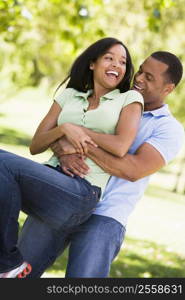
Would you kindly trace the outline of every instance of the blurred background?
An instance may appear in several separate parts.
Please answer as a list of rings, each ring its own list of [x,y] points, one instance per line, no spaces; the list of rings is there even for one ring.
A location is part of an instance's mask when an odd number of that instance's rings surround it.
[[[184,0],[142,0],[138,1],[130,0],[38,0],[0,0],[0,133],[0,147],[7,150],[41,162],[48,158],[51,153],[47,152],[33,157],[29,154],[28,145],[38,125],[52,104],[54,91],[67,74],[71,64],[78,54],[93,42],[102,37],[111,36],[122,40],[129,48],[136,70],[144,59],[154,51],[161,50],[171,51],[179,57],[185,68],[185,18],[184,20],[185,10]],[[111,269],[110,277],[185,277],[185,244],[184,240],[185,230],[185,154],[184,147],[175,160],[152,177],[147,191],[131,216],[128,226],[126,239],[119,255],[114,262]],[[185,76],[177,88],[168,98],[167,102],[176,118],[185,125],[184,85]],[[68,254],[67,250],[44,275],[44,277],[63,277]],[[20,224],[22,224],[26,216],[21,213],[20,218]]]

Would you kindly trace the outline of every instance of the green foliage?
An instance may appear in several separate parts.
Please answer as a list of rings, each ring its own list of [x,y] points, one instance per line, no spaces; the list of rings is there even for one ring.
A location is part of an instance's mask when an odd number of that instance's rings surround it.
[[[103,30],[100,30],[98,25],[95,24],[95,19],[101,10],[99,8],[103,5],[101,0],[82,1],[82,0],[71,1],[49,0],[32,1],[28,0],[19,3],[12,1],[6,3],[1,0],[2,6],[0,22],[2,19],[2,33],[1,37],[4,42],[4,51],[8,55],[6,63],[9,63],[11,71],[10,74],[13,81],[21,87],[27,85],[38,85],[41,79],[46,76],[52,80],[57,78],[60,82],[61,74],[66,72],[70,65],[73,59],[77,54],[80,48],[89,43],[92,36],[99,37],[104,35]],[[13,14],[13,20],[8,16]],[[16,11],[18,13],[12,13]],[[3,21],[3,16],[5,20]]]
[[[0,78],[0,87],[7,91],[7,83],[14,83],[18,89],[29,85],[36,86],[45,78],[48,82],[50,86],[54,85],[56,86],[66,77],[69,67],[76,56],[86,47],[91,43],[104,36],[114,36],[121,39],[129,47],[136,68],[145,57],[157,50],[165,50],[173,52],[184,62],[185,56],[184,52],[185,44],[184,27],[185,23],[184,19],[185,11],[184,0],[143,0],[139,1],[131,0],[126,1],[120,0],[73,0],[69,1],[65,0],[0,0],[0,67],[1,71]],[[183,102],[182,83],[175,93],[168,99],[174,114],[183,122],[185,122],[185,108]]]
[[[150,12],[148,18],[147,17],[148,26],[151,31],[158,32],[160,31],[160,28],[163,16],[165,13],[166,9],[172,8],[172,7],[176,5],[175,1],[173,0],[155,0],[157,1],[144,0],[144,7],[147,12]]]
[[[16,25],[17,21],[21,18],[21,7],[17,1],[13,0],[0,0],[0,25],[1,23],[0,32],[2,33],[7,31],[8,29],[10,33],[11,31],[12,26]]]

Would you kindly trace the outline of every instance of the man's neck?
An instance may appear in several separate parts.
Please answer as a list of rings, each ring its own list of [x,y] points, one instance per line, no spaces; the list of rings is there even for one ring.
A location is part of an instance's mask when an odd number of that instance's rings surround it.
[[[144,104],[144,111],[150,111],[158,109],[164,106],[164,103],[161,103],[157,105],[152,103],[148,103]]]

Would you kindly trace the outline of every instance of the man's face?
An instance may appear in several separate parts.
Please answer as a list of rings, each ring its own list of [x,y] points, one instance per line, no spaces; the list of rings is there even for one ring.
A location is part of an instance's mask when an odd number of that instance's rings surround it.
[[[171,92],[174,87],[174,84],[167,82],[166,74],[165,73],[168,68],[168,67],[165,63],[161,62],[154,58],[150,56],[143,63],[140,67],[138,72],[135,74],[134,78],[133,89],[136,90],[142,94],[144,99],[145,106],[145,110],[151,110],[156,109],[162,106],[164,102],[164,98]]]

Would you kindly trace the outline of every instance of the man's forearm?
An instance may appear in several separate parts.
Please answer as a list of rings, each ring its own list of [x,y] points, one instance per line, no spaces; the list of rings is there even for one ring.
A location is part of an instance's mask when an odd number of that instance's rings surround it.
[[[103,170],[111,175],[115,176],[131,181],[135,181],[149,175],[153,174],[165,165],[164,159],[158,151],[151,145],[147,143],[143,143],[137,150],[135,154],[126,154],[123,158],[119,158],[107,152],[102,149],[89,146],[88,157],[92,159],[96,163],[100,166]]]
[[[135,181],[135,177],[133,175],[136,168],[136,163],[134,157],[134,155],[126,154],[123,158],[119,158],[111,154],[100,148],[96,148],[92,146],[89,146],[89,150],[87,156],[91,159],[103,169],[103,170],[111,175],[126,179],[126,180]]]

